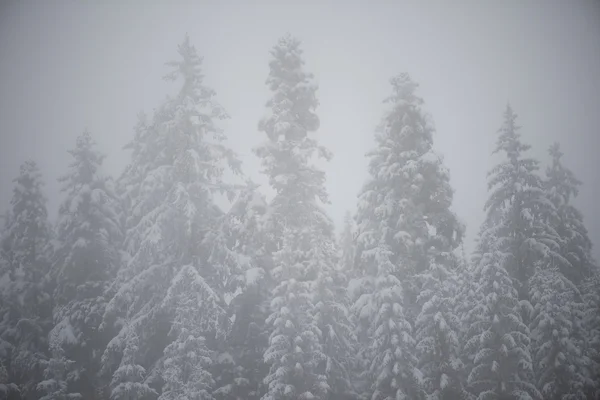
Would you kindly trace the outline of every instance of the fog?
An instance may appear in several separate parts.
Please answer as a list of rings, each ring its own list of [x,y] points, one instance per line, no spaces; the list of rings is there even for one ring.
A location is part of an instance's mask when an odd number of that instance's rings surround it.
[[[357,193],[367,177],[365,153],[373,144],[374,129],[384,111],[382,101],[389,93],[389,77],[406,70],[420,86],[420,94],[436,125],[435,147],[444,156],[455,192],[454,209],[467,226],[467,251],[484,217],[483,205],[487,196],[486,173],[495,160],[490,156],[507,101],[519,116],[524,140],[533,146],[531,154],[545,163],[547,147],[559,140],[565,153],[564,162],[584,183],[576,203],[582,211],[593,243],[600,244],[600,213],[597,209],[600,183],[598,152],[600,145],[600,3],[593,1],[569,1],[488,2],[330,1],[215,1],[129,2],[55,1],[2,1],[0,11],[0,209],[7,209],[20,162],[29,157],[38,161],[44,174],[51,213],[54,217],[61,198],[56,178],[65,172],[75,137],[88,128],[107,157],[105,171],[117,177],[129,159],[122,146],[130,140],[138,111],[151,112],[171,89],[161,78],[166,71],[164,63],[176,57],[177,46],[187,32],[204,59],[205,83],[217,91],[217,99],[232,117],[223,125],[231,145],[242,157],[244,173],[263,185],[267,182],[251,149],[265,138],[256,128],[269,95],[265,83],[268,72],[269,50],[280,36],[288,31],[302,40],[307,69],[315,74],[319,85],[320,141],[335,154],[326,169],[331,202],[327,209],[339,226],[346,211],[354,209]]]

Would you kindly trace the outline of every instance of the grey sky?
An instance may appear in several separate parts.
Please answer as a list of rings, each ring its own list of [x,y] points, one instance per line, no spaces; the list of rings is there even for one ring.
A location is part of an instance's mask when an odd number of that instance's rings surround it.
[[[266,138],[256,128],[269,94],[264,83],[268,73],[269,50],[283,33],[289,32],[302,39],[307,68],[315,74],[319,83],[320,141],[334,152],[335,158],[327,167],[331,217],[340,224],[346,210],[355,208],[356,196],[367,175],[364,154],[372,145],[373,132],[384,109],[383,100],[389,93],[389,77],[406,70],[420,85],[420,93],[437,126],[436,149],[444,155],[455,190],[454,209],[468,226],[468,251],[483,217],[483,205],[487,197],[486,172],[493,162],[490,154],[507,100],[517,112],[525,140],[534,146],[531,154],[546,162],[546,149],[555,140],[562,142],[565,163],[585,182],[578,200],[600,259],[599,165],[600,133],[600,3],[593,1],[532,0],[528,1],[285,1],[63,1],[3,1],[0,8],[0,207],[7,208],[19,164],[29,156],[42,164],[52,216],[61,198],[56,178],[65,171],[70,158],[66,151],[85,127],[89,128],[103,152],[107,153],[106,172],[117,176],[129,159],[121,147],[132,138],[137,111],[151,111],[173,88],[161,80],[166,70],[163,64],[176,56],[176,47],[187,33],[204,58],[205,83],[217,90],[217,98],[233,118],[224,125],[231,144],[242,156],[246,173],[259,183],[267,183],[250,148]]]

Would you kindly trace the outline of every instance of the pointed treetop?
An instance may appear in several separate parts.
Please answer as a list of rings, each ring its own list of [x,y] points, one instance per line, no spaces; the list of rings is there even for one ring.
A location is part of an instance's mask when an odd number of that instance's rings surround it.
[[[192,45],[190,41],[189,34],[186,32],[184,39],[182,43],[178,45],[178,54],[183,58],[186,63],[193,64],[198,63],[201,59],[198,54],[196,48]]]
[[[20,169],[20,174],[25,175],[29,173],[35,173],[39,171],[39,169],[36,162],[35,161],[31,159],[27,159],[21,164]]]
[[[181,97],[189,96],[196,101],[205,96],[211,97],[215,92],[201,85],[204,77],[201,70],[203,59],[198,53],[197,49],[190,42],[189,36],[186,32],[183,42],[178,45],[178,53],[181,60],[168,62],[164,64],[172,68],[172,71],[165,75],[164,78],[167,81],[174,81],[181,77],[184,81],[180,92]]]
[[[41,172],[36,162],[30,159],[22,163],[19,170],[19,175],[12,180],[16,184],[13,191],[13,198],[11,202],[12,206],[21,201],[21,197],[28,191],[36,191],[41,201],[45,201],[46,200],[45,196],[40,192],[41,188],[44,184]]]
[[[270,68],[270,76],[267,82],[272,90],[276,90],[279,86],[282,80],[288,81],[297,84],[308,79],[309,80],[313,78],[313,74],[301,70],[305,63],[303,57],[303,51],[301,47],[301,41],[288,33],[280,38],[277,43],[270,51],[273,58],[269,64]],[[272,78],[277,77],[277,79]]]
[[[99,152],[95,149],[96,143],[92,137],[89,130],[85,129],[76,139],[76,143],[75,148],[66,151],[73,157],[73,161],[69,165],[70,172],[66,175],[59,177],[59,182],[66,182],[66,185],[62,191],[72,189],[73,185],[77,185],[83,182],[89,183],[96,178],[99,167],[105,159],[105,155]]]
[[[562,157],[565,154],[561,151],[560,146],[559,142],[554,142],[549,148],[549,154],[551,155],[554,162],[559,162]]]
[[[508,103],[504,115],[504,121],[501,127],[496,133],[499,134],[493,154],[501,152],[505,152],[512,164],[515,164],[520,157],[522,153],[530,149],[531,146],[526,144],[522,143],[519,131],[521,127],[516,124],[516,119],[518,115],[513,111],[511,106]]]
[[[314,81],[314,75],[304,70],[304,62],[300,45],[300,41],[288,34],[279,40],[278,44],[273,47],[271,51],[272,59],[269,64],[270,70],[266,83],[271,91],[275,92],[270,100],[266,104],[269,110],[267,115],[259,121],[258,129],[266,133],[271,141],[276,142],[281,139],[290,140],[302,140],[307,137],[307,133],[317,131],[321,122],[315,112],[319,104],[316,94],[318,86]]]
[[[419,86],[419,84],[413,81],[408,73],[403,72],[398,75],[390,79],[391,84],[393,89],[393,95],[386,101],[395,100],[403,100],[409,102],[415,102],[419,104],[423,103],[421,99],[415,95],[415,92]]]
[[[28,159],[21,164],[19,170],[19,176],[12,181],[17,182],[25,177],[29,177],[29,179],[34,180],[41,178],[41,172],[36,162],[32,159]],[[40,180],[40,184],[44,184],[41,182]]]
[[[301,41],[290,33],[291,32],[287,32],[279,38],[278,43],[275,47],[276,48],[292,50],[292,49],[297,50],[301,55],[302,51],[300,48]]]
[[[571,198],[578,196],[579,192],[579,186],[583,183],[576,178],[574,173],[563,165],[561,160],[564,153],[561,151],[559,143],[555,142],[550,147],[548,151],[552,158],[551,165],[546,170],[546,175],[548,179],[548,183],[558,191],[556,194],[562,196],[564,203],[568,203]]]
[[[95,144],[94,140],[91,138],[91,134],[89,129],[86,127],[81,134],[77,137],[76,141],[77,147],[90,147],[90,144]]]

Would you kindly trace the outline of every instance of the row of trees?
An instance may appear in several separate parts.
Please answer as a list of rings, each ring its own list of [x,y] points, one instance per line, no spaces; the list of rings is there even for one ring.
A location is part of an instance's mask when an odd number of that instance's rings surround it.
[[[507,107],[495,150],[504,160],[489,172],[490,195],[475,254],[469,261],[461,251],[464,227],[450,209],[453,193],[443,161],[432,149],[434,130],[411,78],[403,73],[391,80],[392,92],[369,158],[369,177],[359,195],[356,215],[347,217],[342,238],[336,240],[333,223],[322,207],[327,201],[324,172],[314,165],[315,156],[328,159],[332,156],[311,134],[319,129],[317,87],[305,69],[299,40],[287,35],[271,51],[268,112],[258,125],[267,140],[255,149],[276,196],[268,202],[253,183],[234,185],[223,180],[226,170],[242,176],[241,163],[227,144],[217,121],[229,117],[202,80],[201,59],[187,37],[179,47],[179,61],[167,63],[173,70],[166,78],[180,83],[178,94],[166,98],[151,117],[141,114],[131,144],[131,162],[116,182],[100,174],[102,160],[88,131],[77,138],[68,173],[62,178],[64,198],[56,225],[49,224],[40,171],[32,160],[22,164],[2,235],[0,266],[0,399],[171,399],[204,400],[263,399],[600,399],[600,280],[581,213],[570,203],[580,183],[562,163],[558,144],[549,149],[553,160],[542,177],[536,160],[527,157],[513,110]],[[225,213],[214,203],[217,192],[228,195],[233,205]]]

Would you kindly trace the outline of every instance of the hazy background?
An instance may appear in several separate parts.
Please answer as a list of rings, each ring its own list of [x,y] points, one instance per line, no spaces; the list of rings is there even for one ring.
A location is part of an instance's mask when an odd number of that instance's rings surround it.
[[[264,83],[268,73],[269,51],[283,33],[289,32],[303,40],[307,70],[315,72],[319,85],[320,140],[336,155],[326,168],[331,202],[329,213],[340,226],[346,210],[354,208],[358,191],[367,177],[365,152],[373,146],[373,133],[384,109],[382,101],[390,92],[389,77],[406,70],[421,86],[420,93],[437,126],[436,149],[443,154],[455,189],[454,209],[467,225],[467,251],[472,250],[472,241],[483,218],[483,204],[487,198],[486,173],[495,160],[490,157],[507,100],[517,112],[525,141],[534,146],[531,154],[545,163],[547,147],[556,139],[562,143],[565,164],[585,183],[576,204],[582,209],[597,255],[600,259],[599,165],[600,135],[600,2],[596,1],[382,1],[151,1],[0,1],[0,211],[9,206],[13,180],[23,159],[32,158],[39,162],[46,180],[52,218],[62,198],[56,178],[66,171],[75,137],[88,127],[107,158],[104,171],[117,177],[129,159],[122,146],[131,140],[138,110],[152,111],[166,95],[177,89],[162,81],[166,61],[176,58],[176,50],[186,31],[204,59],[205,83],[217,91],[217,99],[233,117],[224,126],[232,147],[241,154],[245,172],[257,182],[267,184],[250,149],[267,137],[256,129],[269,93]]]

